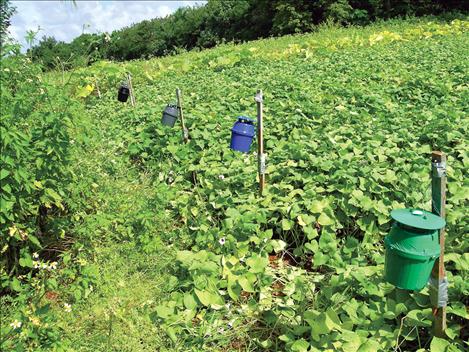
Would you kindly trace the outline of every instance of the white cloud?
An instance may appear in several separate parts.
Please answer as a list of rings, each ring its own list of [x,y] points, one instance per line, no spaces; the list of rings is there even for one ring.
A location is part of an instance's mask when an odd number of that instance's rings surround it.
[[[12,24],[9,31],[15,40],[26,46],[25,37],[27,30],[35,30],[40,26],[41,30],[37,36],[37,40],[45,35],[54,37],[59,40],[68,42],[83,33],[108,32],[125,27],[143,20],[166,16],[183,6],[192,6],[206,2],[200,1],[76,1],[76,7],[69,1],[12,1],[12,5],[17,8],[17,12],[12,18]]]

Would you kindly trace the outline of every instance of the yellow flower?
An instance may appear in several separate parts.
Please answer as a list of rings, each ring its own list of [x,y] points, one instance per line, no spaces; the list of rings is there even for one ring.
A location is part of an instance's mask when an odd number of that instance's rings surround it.
[[[14,236],[17,231],[17,230],[16,226],[13,226],[9,228],[9,234],[11,237]]]
[[[38,317],[32,316],[33,317],[29,317],[29,318],[33,325],[38,326],[40,326],[40,319]]]

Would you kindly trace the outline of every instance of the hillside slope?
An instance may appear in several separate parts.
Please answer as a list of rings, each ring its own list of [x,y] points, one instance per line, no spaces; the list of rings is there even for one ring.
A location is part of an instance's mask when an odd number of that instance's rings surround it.
[[[468,127],[468,21],[455,21],[451,23],[424,20],[381,23],[369,27],[344,29],[325,28],[314,34],[253,42],[238,46],[227,45],[211,50],[154,60],[118,64],[102,62],[85,71],[76,71],[71,78],[80,87],[73,93],[84,99],[94,125],[96,149],[87,153],[87,173],[96,165],[107,171],[97,177],[100,199],[107,205],[95,211],[105,213],[111,223],[95,247],[113,250],[92,251],[91,259],[102,269],[96,290],[70,314],[62,315],[63,327],[76,350],[131,351],[155,349],[206,350],[368,351],[411,350],[452,351],[463,350],[467,340],[468,254],[467,225],[464,221],[469,193],[466,177],[469,164]],[[448,335],[450,343],[430,337],[431,316],[428,289],[418,292],[403,292],[383,281],[383,239],[390,226],[389,211],[402,207],[430,208],[429,152],[438,148],[448,154],[448,216],[447,263],[449,280]],[[229,150],[230,129],[237,115],[255,116],[254,94],[259,88],[264,90],[267,167],[267,188],[263,197],[257,197],[256,158],[253,153],[244,155]],[[180,130],[163,127],[160,122],[162,108],[173,100],[176,87],[182,88],[190,143],[182,144]],[[136,108],[117,102],[115,86],[127,70],[133,74],[137,103]],[[90,94],[98,83],[102,99]],[[148,259],[156,260],[154,269]]]

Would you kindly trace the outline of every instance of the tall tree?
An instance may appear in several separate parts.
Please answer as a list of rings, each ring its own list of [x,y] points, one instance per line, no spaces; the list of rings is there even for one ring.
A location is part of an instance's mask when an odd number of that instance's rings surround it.
[[[9,0],[0,0],[0,35],[1,43],[3,43],[7,38],[9,34],[8,29],[11,23],[11,18],[14,14],[16,12],[16,8],[12,6]]]

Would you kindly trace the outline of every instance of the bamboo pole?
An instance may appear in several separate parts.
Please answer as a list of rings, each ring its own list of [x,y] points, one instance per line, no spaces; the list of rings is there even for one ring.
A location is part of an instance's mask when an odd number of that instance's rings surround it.
[[[440,217],[445,218],[446,190],[446,156],[443,152],[437,151],[433,151],[431,156],[432,162],[432,212]],[[440,284],[445,278],[444,256],[445,246],[445,228],[441,228],[439,233],[440,251],[440,255],[438,259],[435,263],[431,275],[432,280],[437,286],[437,294],[438,298],[442,294]],[[446,326],[446,303],[442,306],[438,305],[438,300],[437,298],[433,304],[432,311],[434,317],[433,326],[434,335],[438,337],[444,337]],[[447,297],[446,292],[443,296]]]
[[[132,106],[135,107],[136,103],[134,94],[134,90],[133,88],[131,75],[129,72],[127,77],[129,84],[130,91],[131,101]]]
[[[257,127],[258,149],[258,163],[259,185],[259,192],[262,197],[263,192],[265,185],[265,166],[266,168],[265,161],[264,147],[263,130],[263,97],[262,90],[258,90],[256,95],[255,100],[257,104]]]
[[[182,102],[182,97],[181,90],[178,88],[176,89],[177,105],[180,114],[181,126],[183,135],[183,139],[184,143],[187,143],[189,138],[188,131],[186,127],[185,126],[185,122],[183,113]]]

